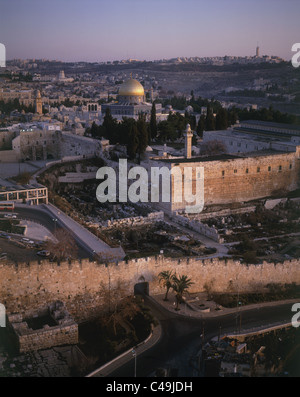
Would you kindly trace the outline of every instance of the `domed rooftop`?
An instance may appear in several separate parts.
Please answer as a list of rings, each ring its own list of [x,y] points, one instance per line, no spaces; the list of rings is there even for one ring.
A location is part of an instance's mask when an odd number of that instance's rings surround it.
[[[131,78],[131,79],[122,84],[119,90],[119,95],[122,96],[144,96],[144,89],[141,83],[140,83],[136,80]]]

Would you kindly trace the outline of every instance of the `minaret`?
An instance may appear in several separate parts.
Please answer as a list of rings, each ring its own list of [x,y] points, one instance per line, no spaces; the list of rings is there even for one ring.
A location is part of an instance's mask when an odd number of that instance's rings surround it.
[[[184,136],[185,138],[185,158],[189,159],[190,158],[192,157],[192,139],[193,135],[190,124],[187,124],[187,125]]]
[[[42,100],[41,95],[39,90],[36,91],[35,104],[35,113],[42,115],[43,114],[42,105]]]
[[[261,56],[259,55],[260,53],[260,48],[257,42],[256,53],[256,57],[257,57]]]

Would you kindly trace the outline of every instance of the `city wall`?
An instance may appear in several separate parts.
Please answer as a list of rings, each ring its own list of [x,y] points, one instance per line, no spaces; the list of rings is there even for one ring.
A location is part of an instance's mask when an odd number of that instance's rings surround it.
[[[6,306],[8,313],[14,313],[36,309],[41,306],[57,300],[64,302],[67,309],[76,321],[80,322],[97,315],[104,303],[105,299],[101,290],[101,283],[108,289],[112,290],[122,285],[126,294],[133,294],[135,284],[149,282],[150,295],[157,294],[165,292],[158,282],[158,274],[164,270],[171,270],[180,275],[185,274],[194,282],[189,292],[199,292],[205,290],[205,285],[209,285],[212,290],[217,292],[236,291],[256,291],[270,283],[295,283],[300,284],[299,260],[293,260],[278,264],[264,262],[260,265],[244,265],[232,260],[220,260],[216,258],[207,260],[199,260],[190,258],[174,259],[158,256],[111,264],[107,266],[86,260],[58,264],[46,261],[15,265],[7,264],[0,264],[0,302]]]
[[[276,153],[265,155],[259,154],[255,156],[213,161],[185,162],[179,163],[182,170],[186,167],[204,167],[204,205],[227,204],[247,202],[276,195],[277,196],[299,188],[299,182],[300,166],[299,161],[300,151],[300,147],[297,147],[296,152],[280,154]],[[186,203],[178,203],[172,202],[170,210],[179,212],[185,210]],[[176,188],[172,184],[172,198]]]

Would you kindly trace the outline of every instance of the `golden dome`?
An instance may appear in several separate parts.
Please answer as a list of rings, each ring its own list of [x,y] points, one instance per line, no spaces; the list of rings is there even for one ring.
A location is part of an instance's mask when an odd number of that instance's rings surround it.
[[[119,95],[122,96],[144,96],[144,89],[141,83],[134,79],[131,79],[122,84],[122,85],[119,90]]]

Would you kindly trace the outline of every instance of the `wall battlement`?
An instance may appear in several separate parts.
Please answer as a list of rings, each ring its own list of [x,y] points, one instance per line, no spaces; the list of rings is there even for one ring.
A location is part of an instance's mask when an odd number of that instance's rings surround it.
[[[121,282],[127,294],[132,294],[137,283],[145,281],[149,283],[150,294],[164,293],[158,281],[158,274],[163,270],[171,270],[180,275],[185,274],[194,282],[189,292],[200,292],[205,290],[205,285],[210,285],[211,289],[217,292],[235,291],[246,292],[255,291],[271,283],[283,284],[300,283],[299,260],[288,260],[283,263],[270,263],[264,262],[258,265],[246,265],[231,259],[220,259],[216,258],[201,260],[194,258],[166,258],[162,255],[155,257],[149,257],[113,263],[107,265],[87,260],[75,261],[58,264],[47,261],[24,263],[18,265],[6,264],[0,264],[0,302],[6,306],[8,313],[32,310],[56,300],[65,302],[67,309],[78,322],[94,317],[104,304],[104,298],[101,292],[101,283],[114,289]]]

